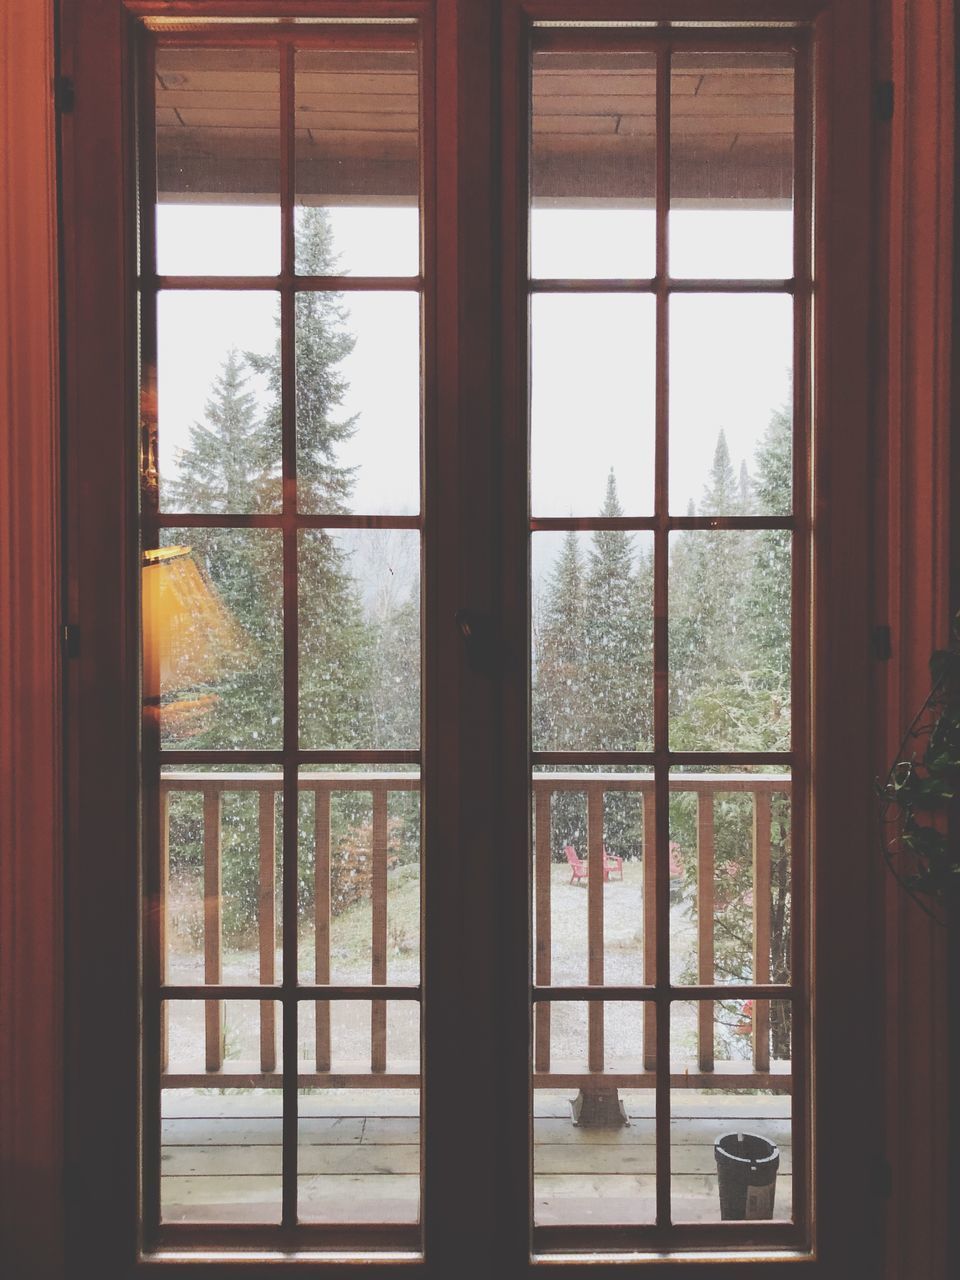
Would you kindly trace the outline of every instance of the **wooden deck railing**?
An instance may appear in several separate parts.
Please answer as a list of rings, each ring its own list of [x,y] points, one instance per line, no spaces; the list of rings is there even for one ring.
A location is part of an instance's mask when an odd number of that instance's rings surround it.
[[[168,885],[170,795],[187,792],[202,796],[203,834],[203,963],[205,984],[222,985],[221,855],[223,798],[226,793],[255,792],[258,800],[258,928],[259,982],[267,986],[276,982],[276,799],[283,783],[279,773],[224,773],[164,772],[160,787],[162,884]],[[642,800],[643,981],[652,981],[655,957],[656,859],[646,853],[654,848],[654,779],[644,774],[537,773],[533,777],[534,829],[535,985],[549,988],[552,978],[552,796],[561,791],[587,795],[587,866],[602,867],[604,799],[610,792],[638,793]],[[670,790],[696,796],[698,983],[714,983],[714,804],[718,794],[747,793],[753,797],[753,984],[770,982],[771,894],[771,797],[791,792],[789,776],[754,774],[677,774],[670,778]],[[420,790],[417,773],[305,773],[300,780],[301,792],[314,792],[314,981],[329,985],[331,973],[331,795],[349,791],[369,794],[372,802],[371,875],[371,985],[387,992],[388,798],[391,792]],[[235,1087],[278,1087],[276,1002],[262,1001],[259,1011],[259,1061],[224,1072],[222,999],[205,1000],[205,1072],[184,1073],[168,1069],[166,1004],[161,1045],[164,1086],[202,1087],[217,1073]],[[698,1009],[698,1053],[696,1069],[672,1076],[675,1087],[745,1087],[748,1072],[750,1087],[790,1087],[785,1064],[770,1064],[768,1002],[754,1001],[751,1063],[724,1062],[722,1072],[715,1071],[714,1004],[703,1000]],[[387,1001],[371,1000],[371,1061],[348,1071],[331,1072],[330,1004],[316,1001],[315,1071],[299,1076],[304,1086],[411,1088],[419,1083],[415,1073],[387,1071]],[[643,1009],[643,1071],[621,1072],[607,1070],[602,1001],[588,1001],[587,1075],[602,1075],[606,1087],[647,1088],[655,1085],[656,1031],[653,1003]],[[551,1062],[550,1001],[536,1005],[534,1032],[534,1084],[538,1087],[581,1087],[585,1072]],[[587,879],[587,985],[601,987],[605,980],[604,899],[602,875]],[[167,903],[163,903],[161,941],[166,937]],[[166,955],[161,958],[161,977],[165,975]]]
[[[604,800],[612,792],[640,794],[642,804],[642,895],[643,981],[653,983],[656,953],[656,860],[654,856],[655,807],[653,774],[540,773],[533,776],[535,816],[534,842],[535,986],[550,987],[552,979],[552,797],[562,791],[587,794],[587,867],[603,867]],[[770,983],[771,905],[771,797],[790,794],[790,775],[687,773],[670,776],[669,792],[692,794],[696,800],[697,862],[697,983],[705,986],[715,984],[715,851],[714,810],[717,795],[748,793],[753,799],[752,848],[752,984]],[[750,1074],[749,1087],[785,1087],[785,1064],[770,1064],[770,1003],[754,1001],[751,1033],[752,1063],[726,1061],[721,1072],[715,1070],[714,1001],[699,1001],[696,1069],[673,1073],[673,1087],[745,1087],[744,1075]],[[606,1086],[645,1089],[655,1085],[656,1057],[655,1006],[647,1001],[643,1013],[643,1072],[612,1072],[606,1068],[603,1001],[591,1001],[588,1008],[587,1061],[589,1074],[602,1074]],[[604,877],[590,874],[587,881],[587,986],[605,985]],[[579,1087],[584,1073],[559,1070],[551,1060],[551,1002],[536,1005],[534,1029],[534,1084],[546,1087]]]

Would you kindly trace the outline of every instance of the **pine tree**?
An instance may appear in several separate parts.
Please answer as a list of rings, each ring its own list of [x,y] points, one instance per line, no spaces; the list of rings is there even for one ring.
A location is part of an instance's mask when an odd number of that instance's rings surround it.
[[[372,718],[368,692],[371,640],[343,541],[322,530],[302,534],[299,557],[300,721],[302,743],[309,748],[352,748],[370,745]],[[297,505],[301,512],[335,514],[346,510],[354,479],[353,470],[338,464],[338,449],[356,430],[356,419],[337,415],[348,385],[338,366],[353,349],[356,340],[347,330],[341,294],[306,290],[296,296],[295,369],[297,441]],[[328,215],[323,208],[305,208],[298,222],[298,265],[302,274],[324,275],[336,272],[336,259]],[[282,366],[279,319],[277,343],[272,354],[245,353],[251,367],[265,378],[273,400],[264,422],[265,437],[279,457],[282,422]]]
[[[671,743],[675,749],[750,749],[743,736],[752,732],[745,722],[745,704],[750,701],[753,676],[746,626],[747,620],[746,599],[754,536],[748,532],[709,529],[679,536],[672,551],[670,592]],[[705,515],[742,515],[744,502],[750,502],[750,484],[742,469],[738,480],[731,461],[724,431],[720,430],[698,514]]]
[[[248,529],[190,529],[188,537],[193,559],[238,625],[246,650],[243,661],[227,663],[214,689],[216,700],[190,744],[199,748],[275,748],[281,744],[281,700],[278,675],[282,649],[279,584],[282,580],[279,540],[272,532]],[[234,350],[228,352],[205,405],[205,420],[191,426],[188,446],[180,453],[178,475],[167,484],[164,500],[170,508],[195,514],[244,513],[265,509],[278,457],[268,449],[242,357]],[[184,542],[185,533],[170,531],[168,541]]]
[[[768,749],[786,750],[790,748],[792,555],[790,534],[785,531],[764,531],[757,534],[749,589],[748,606],[755,667],[759,674],[756,711],[759,733]],[[771,805],[771,981],[788,982],[791,931],[790,860],[790,807],[786,796],[774,794]],[[792,408],[788,405],[773,415],[756,456],[756,491],[761,510],[778,515],[792,510]],[[771,1025],[774,1056],[785,1057],[789,1055],[789,1029],[785,1008],[773,1005]]]
[[[584,674],[584,570],[577,533],[571,529],[565,536],[561,551],[544,588],[536,620],[533,704],[533,738],[535,750],[576,750],[586,747],[588,734],[588,697]]]
[[[560,552],[543,588],[534,622],[533,721],[534,750],[578,750],[588,745],[589,708],[584,666],[584,567],[577,533],[572,530],[566,533]],[[563,861],[563,848],[570,843],[584,856],[586,852],[586,808],[582,792],[555,792],[552,803],[551,848],[554,859]]]
[[[789,750],[788,725],[789,694],[791,623],[791,550],[789,534],[783,531],[763,531],[756,535],[748,602],[751,636],[763,687],[779,705],[771,705],[770,715],[776,742],[771,742],[771,749]],[[756,489],[759,504],[766,513],[782,514],[792,509],[792,426],[790,409],[786,407],[773,415],[756,455]]]
[[[638,629],[638,614],[634,568],[635,550],[633,537],[623,529],[598,530],[593,534],[586,575],[585,663],[589,705],[590,745],[593,749],[641,749],[649,744],[650,651]],[[623,516],[617,493],[615,475],[611,468],[600,515],[608,519]]]
[[[205,513],[248,513],[271,509],[267,491],[272,474],[279,469],[279,451],[269,454],[262,422],[257,415],[255,395],[247,389],[248,378],[244,361],[235,348],[230,348],[205,404],[205,422],[192,424],[189,434],[189,446],[181,453],[179,474],[164,484],[163,502],[166,509]]]
[[[682,539],[672,558],[671,613],[684,645],[670,645],[676,733],[671,736],[672,745],[785,751],[789,746],[791,537],[783,531],[764,531],[749,535],[715,532]],[[746,796],[720,794],[714,804],[714,853],[717,872],[715,931],[715,960],[718,978],[736,981],[752,980],[752,892],[753,802]],[[738,486],[740,510],[781,514],[791,509],[790,411],[775,413],[753,460],[755,479],[742,467]],[[789,886],[790,822],[788,797],[774,793],[771,804],[771,977],[774,982],[788,981],[791,919]],[[703,503],[703,513],[736,513],[730,501],[733,474],[725,441],[719,440]],[[671,831],[689,856],[696,848],[696,809],[693,794],[679,793],[671,801]],[[774,1004],[771,1019],[774,1057],[789,1055],[789,1027],[784,1009]],[[695,914],[696,858],[687,856],[684,894]]]
[[[321,291],[301,291],[296,298],[295,370],[297,445],[297,501],[300,512],[332,514],[344,511],[353,485],[353,469],[341,466],[337,457],[338,447],[354,434],[357,418],[340,418],[337,412],[349,385],[337,366],[352,352],[356,340],[346,329],[346,315],[340,294]],[[304,208],[298,223],[298,263],[301,274],[326,275],[337,271],[328,213],[323,208]],[[252,370],[265,376],[272,395],[272,407],[265,420],[266,439],[279,459],[282,424],[281,403],[281,354],[279,333],[272,354],[245,353]]]
[[[634,538],[622,529],[595,530],[587,562],[584,660],[588,700],[589,746],[595,749],[642,750],[652,746],[652,597],[638,584]],[[606,799],[605,838],[609,852],[628,857],[639,854],[641,846],[641,812],[637,797],[628,793],[611,793]],[[600,516],[618,519],[623,513],[618,497],[615,475],[611,468]]]

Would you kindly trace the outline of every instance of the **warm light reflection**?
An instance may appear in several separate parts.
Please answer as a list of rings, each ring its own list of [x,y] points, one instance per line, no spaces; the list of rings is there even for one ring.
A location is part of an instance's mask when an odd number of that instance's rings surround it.
[[[144,551],[143,559],[142,590],[144,704],[159,707],[164,697],[220,682],[225,674],[244,665],[249,649],[247,638],[193,560],[190,547],[176,546]],[[162,708],[165,727],[176,736],[186,736],[201,729],[203,715],[216,703],[216,694],[206,693],[194,698],[164,702]]]

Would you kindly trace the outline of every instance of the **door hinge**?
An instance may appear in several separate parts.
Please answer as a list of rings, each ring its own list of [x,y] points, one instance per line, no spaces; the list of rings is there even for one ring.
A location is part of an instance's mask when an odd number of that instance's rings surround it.
[[[75,85],[72,77],[61,75],[55,78],[54,85],[54,97],[56,109],[61,114],[73,113],[75,105]]]
[[[890,625],[882,624],[873,627],[871,635],[871,648],[874,659],[885,661],[892,659],[892,637]]]
[[[75,659],[79,657],[80,649],[80,630],[78,625],[67,623],[62,628],[62,640],[64,657],[68,659]]]
[[[889,122],[894,119],[895,87],[893,81],[881,81],[875,87],[875,106],[878,119],[883,122]]]

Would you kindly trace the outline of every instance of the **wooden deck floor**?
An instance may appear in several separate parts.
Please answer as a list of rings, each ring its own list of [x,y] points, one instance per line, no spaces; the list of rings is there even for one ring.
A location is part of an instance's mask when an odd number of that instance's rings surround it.
[[[311,1093],[300,1098],[299,1213],[304,1221],[416,1223],[419,1211],[419,1125],[415,1092],[370,1090],[332,1097]],[[161,1190],[164,1220],[191,1222],[275,1222],[280,1219],[281,1121],[279,1092],[242,1094],[175,1090],[165,1093]],[[541,1091],[536,1099],[534,1165],[535,1220],[539,1225],[628,1223],[641,1224],[654,1221],[655,1167],[653,1103],[649,1094],[623,1094],[630,1125],[616,1129],[582,1129],[571,1124],[568,1091]],[[675,1222],[719,1221],[719,1206],[713,1144],[720,1134],[740,1129],[763,1134],[780,1147],[781,1157],[776,1196],[776,1218],[791,1216],[790,1097],[785,1095],[727,1095],[683,1089],[675,1094],[671,1161]]]

